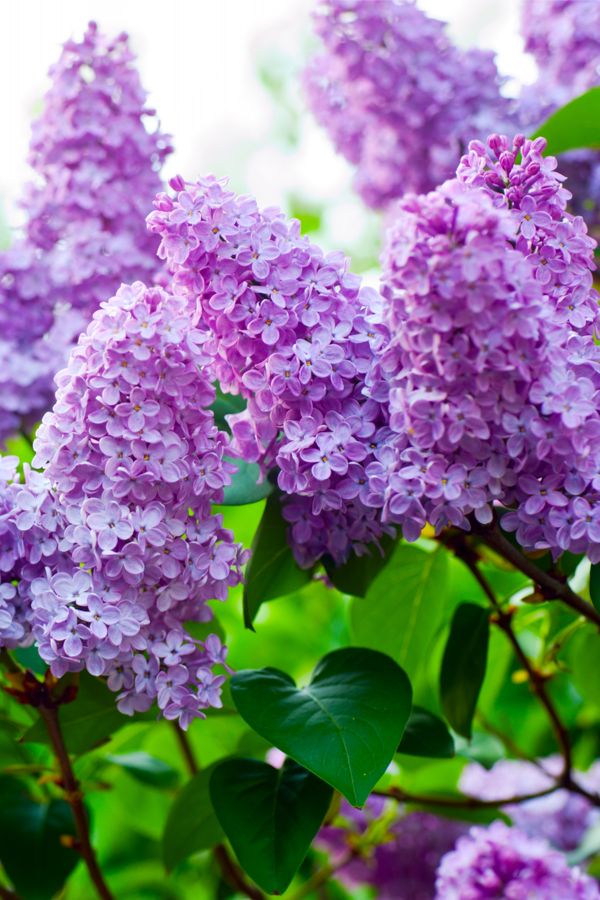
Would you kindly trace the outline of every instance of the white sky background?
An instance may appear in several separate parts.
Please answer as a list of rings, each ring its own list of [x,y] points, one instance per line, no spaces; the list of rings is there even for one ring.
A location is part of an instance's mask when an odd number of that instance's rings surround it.
[[[59,54],[61,43],[71,36],[79,37],[91,18],[107,33],[129,32],[144,85],[165,129],[174,136],[175,152],[167,165],[166,176],[179,172],[189,179],[211,171],[218,175],[231,175],[234,188],[256,194],[260,204],[286,205],[290,194],[328,207],[324,242],[351,248],[369,218],[349,189],[351,172],[304,108],[297,76],[312,46],[310,15],[315,0],[174,0],[170,3],[148,0],[5,0],[0,3],[0,120],[4,128],[0,148],[0,198],[11,226],[20,223],[17,201],[28,175],[26,160],[31,118],[37,115],[47,84],[46,71]],[[418,0],[419,6],[432,15],[449,21],[452,37],[462,46],[478,46],[496,50],[501,71],[526,81],[534,80],[534,65],[524,56],[518,29],[520,0]],[[297,145],[291,147],[281,138],[289,120],[257,76],[260,63],[282,72],[288,101],[301,112]]]

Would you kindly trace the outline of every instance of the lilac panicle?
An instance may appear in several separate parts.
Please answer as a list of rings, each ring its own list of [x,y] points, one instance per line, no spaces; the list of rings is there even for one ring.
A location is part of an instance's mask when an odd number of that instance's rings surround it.
[[[347,270],[347,259],[340,253],[326,254],[301,234],[298,221],[288,221],[278,209],[259,209],[254,198],[234,196],[221,181],[209,176],[192,185],[179,178],[172,180],[173,195],[161,194],[148,221],[150,230],[161,237],[159,254],[168,264],[177,288],[199,306],[203,322],[212,335],[207,345],[214,357],[213,373],[225,391],[242,394],[249,401],[246,412],[230,418],[237,451],[248,460],[259,460],[265,472],[277,465],[279,488],[290,497],[283,512],[290,525],[291,541],[300,563],[308,565],[325,553],[342,562],[353,548],[359,551],[382,535],[379,513],[383,500],[382,466],[378,455],[388,431],[379,382],[365,383],[375,355],[388,336],[379,316],[380,297]]]
[[[101,301],[112,295],[123,281],[151,280],[159,269],[155,239],[146,231],[144,219],[161,184],[159,170],[170,149],[168,138],[157,129],[154,111],[148,108],[126,34],[109,41],[91,22],[82,40],[67,42],[57,63],[50,70],[51,85],[40,117],[33,127],[29,158],[36,180],[27,188],[23,202],[26,219],[24,237],[0,256],[0,441],[15,430],[21,420],[36,421],[51,402],[54,391],[53,376],[64,363],[70,347]]]
[[[356,167],[356,188],[367,204],[380,209],[408,191],[428,191],[452,175],[468,141],[503,127],[509,116],[509,103],[500,93],[501,84],[492,53],[479,50],[460,51],[447,36],[444,23],[426,16],[411,0],[323,0],[315,18],[316,30],[324,45],[322,51],[312,59],[304,76],[308,101],[318,121],[329,133],[338,151]]]
[[[516,532],[521,547],[586,552],[594,562],[600,559],[599,435],[598,392],[599,350],[593,338],[598,328],[598,296],[592,285],[594,241],[588,236],[584,221],[565,212],[568,195],[553,158],[543,158],[544,141],[493,137],[485,144],[473,141],[458,170],[458,177],[431,194],[400,201],[384,255],[385,318],[393,336],[379,364],[390,385],[390,426],[396,437],[389,444],[386,516],[401,524],[406,538],[414,540],[427,520],[439,529],[449,524],[468,529],[472,516],[484,525],[491,522],[493,507],[508,507],[502,526]]]
[[[459,837],[455,849],[444,856],[439,866],[436,882],[436,900],[485,900],[502,897],[508,900],[593,900],[600,897],[600,890],[596,882],[576,868],[569,868],[565,857],[539,838],[533,838],[499,820],[486,827],[473,826],[468,835]]]
[[[121,287],[113,299],[103,303],[72,353],[67,368],[59,373],[55,407],[44,416],[35,441],[35,465],[44,468],[58,519],[60,561],[27,579],[33,634],[42,657],[57,676],[86,668],[93,675],[106,677],[111,688],[119,693],[118,706],[125,713],[147,709],[155,699],[165,718],[177,718],[184,727],[208,706],[220,706],[220,687],[225,678],[213,668],[225,661],[225,651],[214,634],[201,643],[189,637],[185,621],[207,622],[213,617],[208,600],[226,598],[229,586],[239,583],[245,554],[210,506],[221,500],[233,466],[225,460],[228,438],[216,428],[209,406],[215,393],[203,370],[211,361],[205,349],[207,335],[199,320],[199,309],[188,299],[137,283]]]

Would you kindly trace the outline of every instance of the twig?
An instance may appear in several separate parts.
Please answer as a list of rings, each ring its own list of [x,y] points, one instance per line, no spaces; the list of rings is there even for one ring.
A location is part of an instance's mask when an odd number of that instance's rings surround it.
[[[15,892],[1,885],[0,886],[0,900],[20,900],[19,895]]]
[[[49,704],[39,706],[40,713],[45,723],[60,769],[65,796],[73,811],[78,838],[78,849],[85,862],[91,879],[101,900],[113,900],[113,896],[105,882],[90,840],[88,820],[79,783],[75,776],[61,730],[57,707]]]
[[[535,563],[522,554],[504,535],[498,525],[489,526],[485,527],[474,525],[474,531],[489,547],[495,550],[507,561],[530,578],[547,600],[559,599],[572,609],[600,628],[600,613],[589,603],[572,590],[568,583],[560,581],[537,567]]]
[[[539,761],[531,757],[514,742],[511,737],[499,729],[492,723],[478,710],[477,718],[485,731],[497,738],[514,757],[528,762],[534,765],[547,774],[546,771]]]
[[[262,892],[247,881],[242,870],[235,862],[224,844],[218,844],[214,849],[214,855],[223,876],[230,886],[252,900],[265,900],[265,896]],[[187,734],[175,721],[174,726],[181,752],[189,772],[192,777],[199,773],[200,768]]]
[[[413,794],[395,786],[391,787],[386,790],[374,790],[373,794],[393,799],[399,802],[427,806],[432,806],[450,809],[491,809],[508,805],[517,804],[549,795],[558,790],[562,785],[554,784],[544,790],[493,800],[467,796],[453,797],[443,796],[439,797]]]

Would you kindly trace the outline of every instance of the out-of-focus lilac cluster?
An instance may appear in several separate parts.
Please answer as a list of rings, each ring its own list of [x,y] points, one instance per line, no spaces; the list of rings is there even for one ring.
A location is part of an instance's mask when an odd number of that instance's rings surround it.
[[[229,418],[238,452],[247,460],[259,460],[266,471],[276,464],[280,489],[291,497],[283,513],[291,524],[292,541],[300,563],[309,564],[326,552],[341,563],[353,548],[359,551],[382,535],[379,513],[383,500],[385,470],[378,454],[388,435],[380,385],[375,381],[365,384],[374,356],[388,337],[379,315],[380,296],[347,271],[347,261],[341,253],[325,254],[301,234],[298,221],[287,221],[278,209],[259,210],[253,198],[235,196],[212,176],[192,185],[178,178],[172,181],[174,195],[159,195],[148,227],[162,238],[158,254],[168,262],[177,288],[199,305],[203,323],[213,335],[207,346],[215,356],[214,373],[224,390],[247,397],[247,411]]]
[[[45,469],[45,476],[31,474],[25,487],[12,483],[3,488],[2,541],[2,633],[9,646],[29,638],[30,628],[41,655],[56,676],[86,668],[93,676],[107,676],[109,686],[119,693],[118,707],[125,713],[147,710],[155,699],[165,718],[178,718],[184,728],[208,706],[221,706],[220,689],[224,677],[213,672],[214,666],[225,662],[225,650],[214,634],[201,643],[189,637],[185,621],[209,622],[213,614],[206,601],[226,598],[228,587],[239,583],[245,554],[210,507],[221,500],[233,466],[223,459],[229,439],[215,427],[210,405],[215,392],[202,371],[210,359],[204,349],[207,335],[199,323],[200,309],[184,298],[139,283],[121,287],[116,296],[102,305],[71,355],[68,367],[59,374],[55,408],[45,415],[35,441],[35,465]],[[18,600],[28,604],[26,633]],[[4,481],[13,480],[12,464],[4,463]]]
[[[502,897],[508,900],[595,900],[600,897],[598,883],[577,868],[569,868],[565,856],[551,849],[545,841],[532,837],[498,820],[487,827],[473,827],[467,835],[459,837],[455,849],[443,857],[439,867],[436,882],[436,900],[485,900]]]
[[[153,278],[161,266],[156,256],[156,240],[146,231],[144,219],[161,184],[158,172],[170,148],[167,138],[155,128],[151,131],[145,126],[154,120],[154,112],[148,108],[125,34],[107,41],[92,22],[80,42],[68,41],[57,64],[50,69],[51,86],[45,98],[43,113],[34,125],[29,159],[37,179],[27,189],[23,203],[26,215],[25,235],[0,256],[0,441],[19,428],[21,421],[33,424],[51,404],[54,374],[64,363],[70,347],[101,301],[112,295],[123,281]]]
[[[600,813],[585,796],[563,789],[559,789],[548,795],[517,804],[507,804],[503,809],[517,828],[533,837],[543,838],[556,849],[567,852],[579,847],[587,831],[599,821]],[[537,763],[519,760],[500,760],[489,770],[476,763],[470,763],[462,772],[459,785],[463,793],[485,800],[494,800],[502,797],[517,796],[551,788],[562,771],[563,759],[555,756],[546,758]],[[597,792],[600,782],[600,764],[596,763],[586,772],[575,773],[576,781],[589,791]]]
[[[311,62],[304,76],[309,103],[320,124],[328,131],[338,151],[356,166],[356,188],[368,205],[381,209],[408,191],[427,192],[452,175],[461,154],[471,139],[502,129],[509,118],[509,102],[500,93],[501,84],[492,53],[475,49],[460,51],[445,34],[445,24],[426,15],[410,0],[323,0],[316,18],[316,28],[325,48]]]
[[[434,895],[436,870],[441,858],[453,848],[458,838],[466,833],[468,826],[461,822],[442,818],[424,811],[398,815],[397,804],[371,795],[363,809],[357,810],[343,800],[338,819],[334,825],[323,826],[316,840],[317,848],[325,851],[336,870],[334,877],[351,891],[359,886],[370,885],[375,888],[378,900],[430,900]],[[351,858],[342,864],[350,852]]]
[[[395,434],[386,502],[386,517],[401,524],[407,539],[415,539],[427,520],[439,529],[448,524],[468,528],[471,513],[481,524],[491,521],[493,503],[512,508],[503,518],[503,527],[516,532],[521,547],[588,552],[592,561],[600,560],[600,514],[598,381],[599,353],[592,336],[598,325],[598,296],[592,286],[594,241],[588,236],[584,221],[565,212],[568,197],[554,159],[541,156],[546,142],[493,137],[485,144],[474,141],[459,167],[457,178],[428,195],[403,199],[389,234],[384,260],[385,315],[393,336],[380,364],[390,383],[390,425]]]

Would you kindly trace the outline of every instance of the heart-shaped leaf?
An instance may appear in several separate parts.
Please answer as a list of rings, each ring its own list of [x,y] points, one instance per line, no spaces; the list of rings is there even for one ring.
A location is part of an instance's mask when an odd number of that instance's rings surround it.
[[[331,788],[292,760],[286,760],[282,768],[277,769],[261,761],[246,759],[232,759],[217,765],[210,779],[210,794],[216,814],[244,870],[268,893],[281,893],[287,888],[305,856],[309,847],[325,816],[332,796]]]
[[[433,758],[451,758],[454,754],[455,750],[453,738],[445,724],[441,719],[420,706],[413,706],[407,725],[398,748],[398,752],[410,755]]]
[[[585,93],[577,97],[553,113],[537,130],[534,137],[542,136],[546,138],[548,142],[546,154],[556,155],[573,149],[584,148],[595,148],[600,147],[600,87],[594,87]]]
[[[240,671],[232,678],[232,697],[239,712],[252,728],[300,764],[337,789],[354,805],[361,806],[393,757],[402,736],[411,708],[411,686],[404,672],[392,659],[377,651],[360,648],[345,648],[328,653],[319,663],[308,686],[299,689],[287,674],[272,668]]]
[[[486,669],[490,627],[488,610],[476,604],[464,603],[457,608],[453,618],[443,657],[440,676],[440,693],[444,714],[456,732],[470,740],[472,721]]]
[[[217,819],[211,803],[209,792],[209,780],[216,766],[212,765],[201,771],[188,782],[177,795],[169,812],[163,835],[162,843],[163,861],[169,870],[193,853],[210,848],[221,842],[223,838],[223,831]]]

